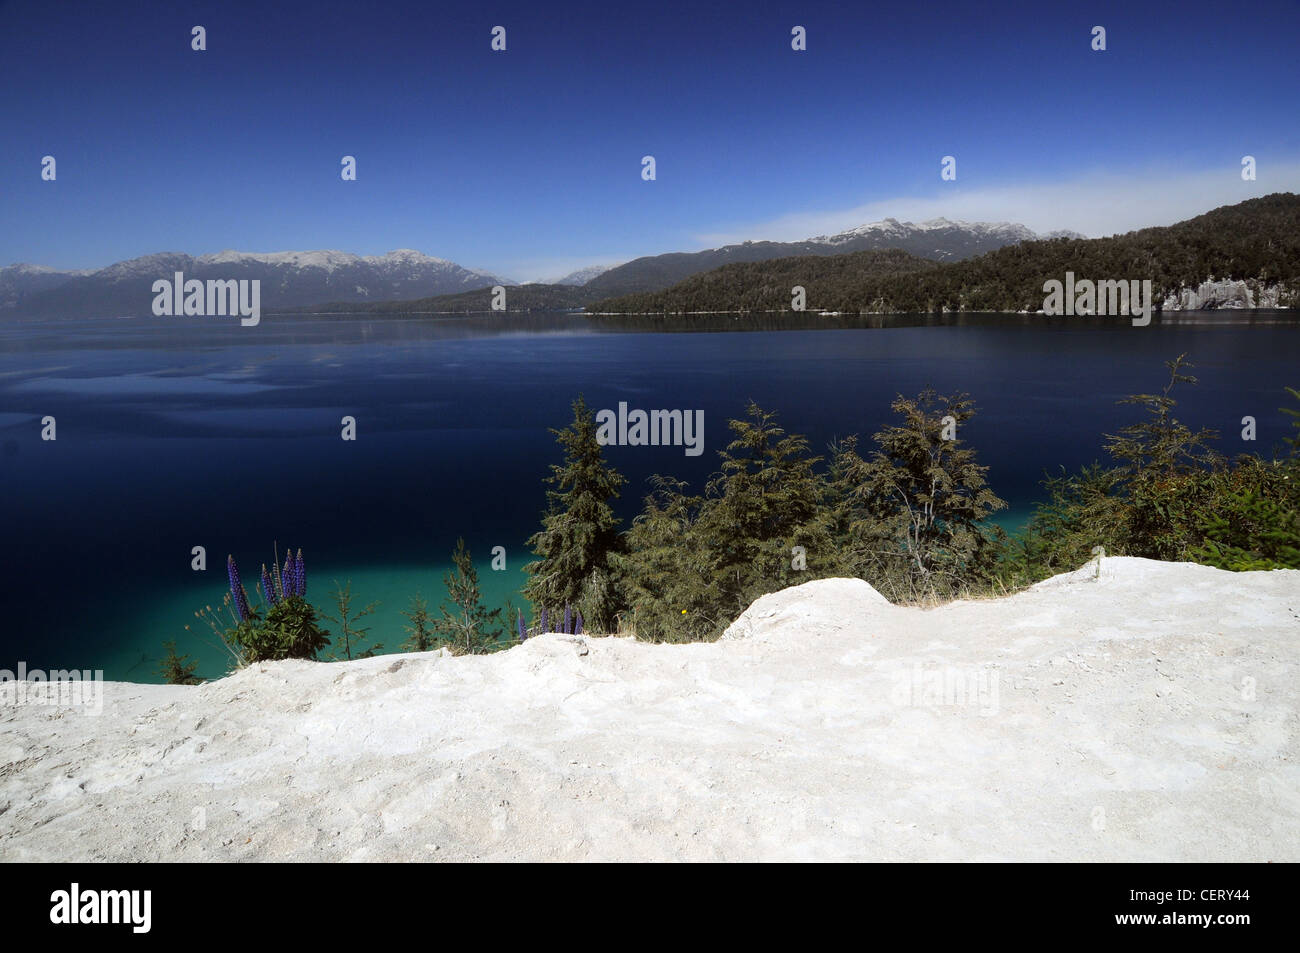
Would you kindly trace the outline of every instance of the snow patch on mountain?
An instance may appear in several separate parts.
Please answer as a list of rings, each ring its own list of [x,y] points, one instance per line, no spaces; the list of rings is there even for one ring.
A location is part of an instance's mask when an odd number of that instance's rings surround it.
[[[546,283],[561,285],[583,286],[598,276],[617,266],[619,263],[599,264],[590,266],[574,271],[562,277]]]
[[[1055,232],[1042,237],[1022,224],[1007,222],[973,222],[955,221],[940,217],[919,223],[906,222],[890,217],[878,222],[868,223],[834,235],[821,235],[807,241],[831,245],[841,245],[862,237],[873,237],[883,239],[900,239],[930,232],[957,231],[969,233],[973,239],[999,239],[1007,244],[1049,237],[1084,237],[1075,232]]]

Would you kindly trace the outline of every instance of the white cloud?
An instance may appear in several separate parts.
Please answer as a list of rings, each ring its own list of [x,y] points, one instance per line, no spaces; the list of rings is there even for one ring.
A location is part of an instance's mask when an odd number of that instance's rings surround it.
[[[941,217],[963,221],[1016,222],[1042,233],[1067,228],[1091,237],[1101,237],[1145,227],[1169,225],[1219,207],[1270,193],[1300,191],[1300,163],[1273,164],[1260,161],[1257,182],[1242,181],[1239,167],[1193,172],[1151,168],[1126,175],[1100,171],[1065,181],[966,189],[959,186],[937,187],[932,195],[873,201],[849,209],[790,214],[768,221],[735,226],[719,232],[696,235],[704,248],[751,240],[795,241],[839,232],[888,217],[915,222]]]

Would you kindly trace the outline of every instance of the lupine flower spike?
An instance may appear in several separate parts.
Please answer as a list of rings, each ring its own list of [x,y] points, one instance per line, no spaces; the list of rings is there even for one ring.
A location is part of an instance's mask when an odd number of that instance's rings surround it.
[[[305,597],[306,593],[306,584],[305,565],[302,551],[299,547],[295,561],[295,570],[296,594],[300,597]]]
[[[251,614],[246,594],[240,580],[238,570],[232,555],[228,555],[227,565],[228,575],[234,607],[238,617],[241,622],[247,619]]]
[[[276,594],[272,585],[271,578],[265,564],[263,562],[261,572],[261,582],[264,595],[269,606],[275,606],[278,601]]]

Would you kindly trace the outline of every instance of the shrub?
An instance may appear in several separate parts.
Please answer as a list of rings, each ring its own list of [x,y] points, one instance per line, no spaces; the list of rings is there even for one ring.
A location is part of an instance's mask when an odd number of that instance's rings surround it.
[[[157,669],[157,673],[163,677],[167,684],[176,685],[194,685],[199,684],[203,681],[195,673],[198,665],[197,661],[189,661],[189,655],[178,655],[176,651],[176,642],[172,640],[163,643],[166,652]]]
[[[287,659],[315,659],[318,652],[330,643],[328,635],[319,625],[316,609],[301,596],[285,596],[268,608],[264,620],[254,613],[228,633],[230,640],[235,644],[246,663]]]

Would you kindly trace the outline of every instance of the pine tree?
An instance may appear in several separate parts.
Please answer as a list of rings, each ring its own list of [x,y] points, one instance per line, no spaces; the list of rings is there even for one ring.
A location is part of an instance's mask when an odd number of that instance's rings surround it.
[[[352,598],[350,579],[343,587],[335,579],[335,599],[338,615],[324,617],[339,626],[344,658],[352,661],[354,649],[358,649],[370,629],[370,626],[357,626],[358,622],[375,611],[379,604],[373,601],[354,613],[351,606]],[[372,657],[383,648],[382,642],[376,644],[357,654],[357,658]]]
[[[482,654],[501,645],[504,633],[500,608],[489,610],[482,603],[477,572],[463,538],[459,538],[453,556],[454,569],[443,576],[449,597],[440,607],[441,618],[435,624],[436,635],[456,654]]]
[[[701,576],[702,540],[695,527],[704,502],[701,497],[688,495],[686,482],[658,474],[650,479],[654,489],[645,499],[643,512],[636,517],[627,535],[628,554],[619,558],[620,576],[630,612],[630,626],[638,638],[654,641],[692,641],[706,638],[717,629],[720,616],[715,607],[716,599]]]
[[[735,438],[721,453],[721,470],[709,483],[697,530],[708,542],[707,579],[715,591],[723,614],[734,618],[759,596],[824,575],[837,564],[829,531],[829,513],[822,508],[825,485],[815,468],[822,458],[808,455],[809,443],[803,435],[789,434],[776,423],[776,416],[751,401],[747,408],[748,418],[728,421]],[[794,546],[802,549],[805,568],[795,568]]]
[[[411,652],[424,652],[430,650],[436,640],[432,626],[432,618],[429,613],[426,600],[417,595],[412,598],[410,608],[402,613],[409,619],[411,624],[403,627],[410,635],[401,648]]]
[[[176,642],[172,640],[163,643],[166,654],[159,664],[157,671],[169,685],[194,685],[199,684],[203,681],[195,673],[198,665],[197,661],[190,661],[189,655],[178,655],[176,651]]]
[[[564,452],[564,464],[551,466],[547,495],[548,505],[541,529],[527,541],[537,559],[524,567],[530,577],[524,589],[524,596],[536,607],[560,607],[571,604],[581,610],[592,631],[605,632],[614,631],[623,602],[617,581],[616,558],[624,549],[612,505],[626,479],[605,463],[594,416],[581,395],[572,404],[573,418],[568,428],[552,431]]]
[[[627,537],[632,554],[624,559],[626,587],[637,637],[667,641],[703,640],[715,637],[758,596],[830,574],[840,565],[830,532],[831,511],[823,505],[826,484],[814,469],[820,458],[809,456],[806,437],[787,433],[775,423],[775,416],[750,402],[747,418],[727,422],[735,438],[721,454],[721,469],[708,483],[704,496],[689,495],[684,482],[660,476]]]

